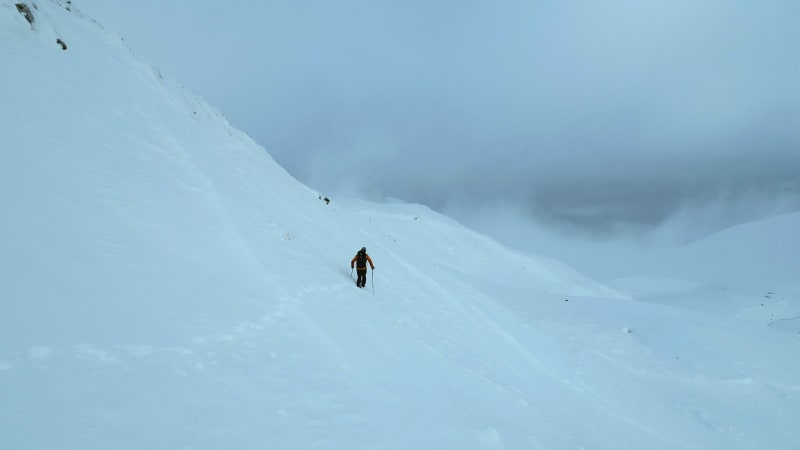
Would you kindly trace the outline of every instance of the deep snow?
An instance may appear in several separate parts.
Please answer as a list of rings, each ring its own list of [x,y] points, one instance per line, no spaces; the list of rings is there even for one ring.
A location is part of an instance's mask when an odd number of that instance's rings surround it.
[[[756,277],[749,283],[726,283],[723,273],[707,279],[632,276],[604,286],[553,260],[518,254],[420,205],[378,204],[334,197],[329,205],[279,167],[264,149],[226,122],[222,114],[136,57],[121,40],[75,9],[50,1],[36,2],[33,28],[10,0],[0,0],[0,138],[2,142],[0,248],[0,449],[260,449],[269,448],[494,449],[797,449],[800,438],[799,290],[784,266],[780,282]],[[766,237],[759,223],[715,237],[669,259],[685,270],[697,259],[731,267],[730,245],[746,260],[750,244]],[[348,261],[363,244],[377,264],[364,290],[355,289]],[[781,230],[797,230],[798,215],[788,215]],[[779,245],[798,247],[791,231]],[[769,227],[771,240],[785,237]]]

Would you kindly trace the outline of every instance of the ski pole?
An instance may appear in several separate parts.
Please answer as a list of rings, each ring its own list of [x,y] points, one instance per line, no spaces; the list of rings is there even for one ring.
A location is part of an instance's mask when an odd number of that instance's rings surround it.
[[[372,291],[373,297],[375,293],[374,280],[374,269],[371,270],[372,286]]]

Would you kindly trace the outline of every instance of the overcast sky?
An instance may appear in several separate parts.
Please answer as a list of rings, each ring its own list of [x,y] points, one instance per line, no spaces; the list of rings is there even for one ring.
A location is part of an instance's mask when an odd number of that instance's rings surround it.
[[[470,223],[487,223],[484,213],[603,236],[626,230],[648,230],[693,211],[702,231],[773,213],[800,210],[800,3],[795,0],[422,1],[328,0],[244,1],[73,0],[73,4],[112,31],[120,33],[135,52],[221,109],[235,126],[247,132],[295,177],[326,195],[357,195],[376,200],[395,198],[427,205]]]

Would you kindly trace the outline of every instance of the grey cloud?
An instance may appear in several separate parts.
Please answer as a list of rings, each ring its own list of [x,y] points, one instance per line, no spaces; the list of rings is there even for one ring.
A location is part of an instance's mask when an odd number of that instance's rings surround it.
[[[672,1],[418,2],[247,2],[235,0],[222,7],[210,2],[119,2],[119,8],[137,8],[151,31],[136,31],[135,18],[126,18],[133,48],[140,42],[158,63],[223,110],[233,123],[250,134],[296,177],[320,191],[355,193],[372,198],[396,197],[452,212],[498,202],[512,203],[542,223],[609,234],[621,229],[654,227],[682,211],[716,203],[755,213],[800,206],[800,58],[800,4],[793,1]]]

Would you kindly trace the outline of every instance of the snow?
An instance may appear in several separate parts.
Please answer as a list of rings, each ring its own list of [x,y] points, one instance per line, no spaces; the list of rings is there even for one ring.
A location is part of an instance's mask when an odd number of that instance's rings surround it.
[[[2,137],[0,249],[0,449],[261,449],[265,448],[372,449],[796,449],[800,439],[799,288],[786,267],[775,267],[781,282],[754,278],[752,284],[726,283],[720,273],[709,279],[638,275],[603,285],[556,261],[519,254],[420,205],[371,203],[339,197],[325,205],[317,192],[297,182],[256,143],[229,124],[221,113],[132,54],[123,42],[76,9],[49,1],[36,2],[34,27],[16,10],[15,2],[0,0],[0,133]],[[781,264],[797,264],[797,214],[724,232],[685,251],[694,259],[722,261],[732,246],[745,263],[752,249],[735,241],[753,242],[765,232],[784,243]],[[364,290],[356,289],[348,263],[359,247],[366,246],[376,265]],[[772,265],[758,253],[760,274]],[[673,264],[690,267],[676,252]]]

